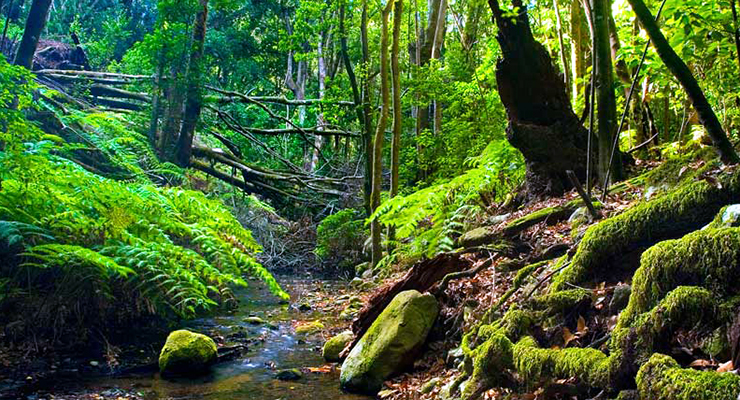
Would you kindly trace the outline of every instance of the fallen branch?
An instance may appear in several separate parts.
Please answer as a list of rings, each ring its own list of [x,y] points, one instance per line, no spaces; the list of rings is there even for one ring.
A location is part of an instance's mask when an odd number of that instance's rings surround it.
[[[467,270],[459,272],[450,273],[444,276],[434,293],[436,297],[440,295],[447,289],[447,287],[451,281],[466,278],[470,278],[476,276],[480,272],[488,268],[492,265],[494,261],[500,258],[501,254],[497,254],[489,258],[478,266],[474,268]]]
[[[205,98],[207,102],[214,102],[222,104],[237,102],[251,103],[260,102],[286,105],[303,106],[318,104],[326,104],[355,107],[354,103],[350,101],[331,101],[316,99],[290,100],[284,97],[276,96],[250,96],[240,93],[221,89],[211,86],[206,86],[205,88],[214,92],[224,95],[223,97],[210,96]]]

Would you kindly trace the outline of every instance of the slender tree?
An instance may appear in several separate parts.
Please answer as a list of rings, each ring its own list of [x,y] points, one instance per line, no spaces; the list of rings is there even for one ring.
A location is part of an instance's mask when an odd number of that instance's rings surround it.
[[[584,81],[586,73],[586,54],[588,46],[586,44],[587,39],[586,32],[587,31],[586,22],[581,0],[572,0],[570,8],[570,32],[571,42],[572,90],[571,97],[574,105],[578,104],[578,99],[584,88]]]
[[[402,127],[401,90],[399,59],[401,28],[403,9],[403,0],[393,0],[395,4],[393,12],[393,38],[391,50],[391,65],[393,96],[393,132],[391,148],[391,180],[390,197],[393,198],[398,194],[399,188],[399,175],[400,151]],[[394,233],[391,229],[389,236],[390,241],[394,239]]]
[[[706,130],[714,145],[723,163],[728,164],[734,164],[740,162],[740,160],[705,95],[689,68],[673,49],[665,38],[650,11],[642,0],[628,0],[634,11],[638,20],[647,33],[658,54],[666,66],[683,87],[697,112],[700,121]]]
[[[202,83],[204,66],[203,59],[205,43],[206,29],[208,10],[208,0],[199,0],[199,7],[194,24],[193,31],[193,37],[188,76],[188,81],[187,96],[185,104],[185,112],[177,145],[177,161],[180,166],[189,166],[192,151],[192,144],[196,126],[200,117],[203,99],[202,98]]]
[[[368,7],[367,0],[363,0],[362,5],[360,33],[361,31],[361,42],[363,67],[362,90],[362,110],[365,130],[363,133],[363,146],[366,159],[365,162],[365,172],[364,191],[366,208],[368,216],[372,213],[373,209],[371,197],[373,188],[372,184],[373,172],[373,140],[372,136],[373,132],[372,125],[372,111],[370,95],[370,81],[369,77],[370,61],[370,57],[367,26],[368,22]]]
[[[45,26],[52,0],[33,0],[25,26],[24,32],[14,60],[14,64],[30,69],[33,67],[33,59],[42,32]]]
[[[556,20],[556,27],[560,52],[560,58],[563,70],[564,79],[566,90],[571,90],[571,72],[567,60],[567,55],[563,33],[563,28],[561,20],[560,11],[558,3],[558,0],[553,0],[553,6],[555,14]]]
[[[373,212],[380,206],[380,196],[382,188],[382,157],[384,137],[387,124],[388,114],[388,109],[390,105],[390,90],[388,82],[388,61],[389,56],[388,45],[388,22],[390,12],[395,0],[389,0],[383,10],[381,17],[380,66],[381,108],[373,145],[373,173],[371,203]],[[376,266],[382,257],[381,236],[381,229],[380,222],[375,218],[371,223],[371,237],[372,247],[371,262],[373,267]]]
[[[614,90],[613,68],[609,30],[609,20],[611,12],[609,5],[609,0],[591,0],[592,17],[595,38],[594,42],[595,46],[593,54],[596,59],[596,83],[598,116],[597,120],[598,130],[598,157],[597,170],[599,178],[603,182],[607,175],[610,168],[612,168],[611,175],[612,180],[620,180],[622,175],[621,160],[618,149],[610,167],[610,163],[612,146],[616,132],[616,102]]]

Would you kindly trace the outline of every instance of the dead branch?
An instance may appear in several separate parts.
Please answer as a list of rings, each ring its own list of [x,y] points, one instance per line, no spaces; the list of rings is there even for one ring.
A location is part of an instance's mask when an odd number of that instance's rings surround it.
[[[215,102],[220,104],[224,104],[237,102],[252,103],[258,102],[279,104],[284,105],[301,106],[321,104],[325,104],[354,107],[355,103],[348,101],[331,101],[316,99],[291,100],[281,96],[249,96],[241,93],[225,90],[210,86],[206,86],[207,89],[223,95],[223,97],[217,96],[210,96],[206,97],[206,101]]]

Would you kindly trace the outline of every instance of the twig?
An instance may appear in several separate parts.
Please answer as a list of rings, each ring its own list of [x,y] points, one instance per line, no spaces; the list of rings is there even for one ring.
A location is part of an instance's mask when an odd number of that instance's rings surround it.
[[[576,189],[578,193],[583,200],[591,215],[595,219],[599,219],[600,215],[595,208],[590,197],[582,187],[575,173],[571,170],[567,170],[566,174],[571,183]]]

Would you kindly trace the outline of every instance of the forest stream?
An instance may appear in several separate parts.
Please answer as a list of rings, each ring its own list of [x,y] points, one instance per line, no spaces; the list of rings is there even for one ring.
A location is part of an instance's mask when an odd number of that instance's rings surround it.
[[[186,322],[183,328],[223,339],[223,348],[246,343],[248,349],[233,360],[219,362],[212,369],[211,373],[203,377],[163,379],[154,368],[139,368],[120,374],[100,374],[88,378],[50,379],[27,395],[26,399],[65,398],[92,398],[201,399],[223,400],[239,398],[260,399],[323,399],[346,400],[368,398],[342,392],[338,386],[339,370],[325,362],[321,355],[324,332],[340,324],[338,317],[319,299],[329,293],[338,294],[337,302],[348,299],[345,282],[289,278],[280,279],[281,286],[291,295],[290,305],[271,295],[261,282],[254,281],[246,288],[235,293],[239,301],[237,309]],[[295,327],[318,320],[325,325],[324,331],[306,334],[297,333]],[[276,377],[279,370],[300,369],[303,377],[296,380],[281,380]],[[264,320],[264,324],[256,325],[244,320],[250,317],[257,317]],[[297,306],[311,304],[312,310],[300,311]]]

